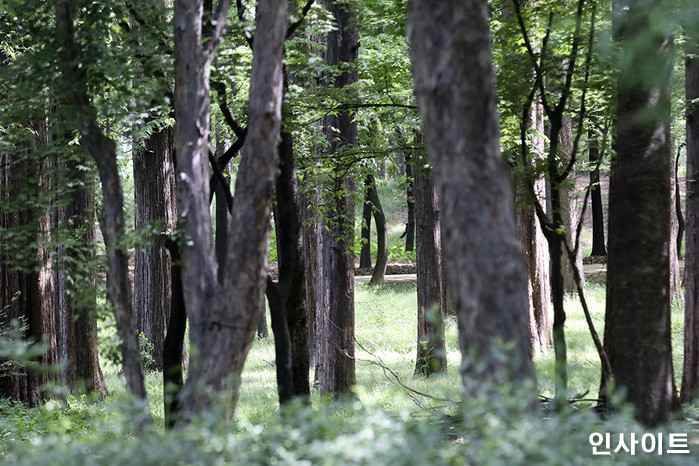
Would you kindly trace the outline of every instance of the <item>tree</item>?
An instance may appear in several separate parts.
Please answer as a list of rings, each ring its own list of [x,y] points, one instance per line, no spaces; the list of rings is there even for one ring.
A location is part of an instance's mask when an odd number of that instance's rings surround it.
[[[215,400],[224,399],[227,415],[236,405],[242,369],[264,306],[269,227],[275,180],[279,172],[278,146],[281,127],[281,106],[283,87],[282,61],[287,23],[287,1],[274,0],[258,3],[248,110],[246,148],[239,166],[232,215],[232,229],[229,233],[225,275],[219,284],[212,240],[209,202],[208,153],[210,126],[209,80],[211,68],[231,2],[223,0],[217,4],[209,21],[205,21],[204,3],[176,0],[175,5],[175,96],[178,214],[186,240],[181,245],[183,287],[190,327],[190,342],[194,349],[181,400],[181,407],[186,419],[211,407]]]
[[[592,230],[592,245],[591,256],[607,256],[605,238],[604,213],[603,209],[601,192],[600,177],[600,170],[601,158],[598,143],[591,131],[589,134],[589,162],[591,166],[590,174],[591,198]]]
[[[687,188],[686,201],[686,241],[685,280],[685,307],[684,356],[681,392],[681,402],[690,403],[696,396],[696,392],[699,387],[699,28],[696,22],[687,21],[685,28],[687,34],[685,68],[685,94],[687,110],[686,117]]]
[[[441,200],[440,208],[452,295],[459,324],[459,340],[463,358],[474,355],[485,364],[486,370],[480,374],[474,365],[466,365],[462,370],[465,386],[470,378],[482,379],[492,377],[519,381],[533,378],[532,350],[529,335],[527,287],[521,247],[517,233],[511,189],[504,160],[499,150],[499,134],[489,28],[489,12],[487,2],[450,0],[437,4],[414,1],[409,2],[408,17],[415,89],[424,126],[425,144]],[[495,347],[496,340],[512,345],[518,363],[503,361]]]
[[[37,362],[43,365],[57,364],[58,358],[55,335],[55,324],[51,268],[51,260],[41,235],[49,234],[49,217],[26,198],[22,203],[21,193],[29,190],[32,183],[46,183],[46,178],[36,174],[41,172],[39,162],[28,156],[31,148],[26,146],[11,154],[0,152],[0,233],[2,237],[2,246],[0,250],[0,333],[15,331],[25,340],[34,343],[43,341],[46,346]],[[55,375],[43,374],[10,360],[0,360],[0,397],[22,403],[29,407],[36,407],[45,395],[42,391],[43,384],[55,379]],[[25,248],[16,248],[16,244],[24,244]]]
[[[128,275],[128,260],[123,241],[125,227],[123,211],[123,194],[118,172],[115,141],[106,136],[97,123],[94,110],[87,93],[87,75],[85,69],[75,66],[77,55],[75,22],[74,11],[69,1],[59,1],[55,6],[57,41],[60,45],[58,55],[58,65],[62,80],[61,96],[74,113],[82,143],[94,159],[97,165],[102,187],[104,218],[104,237],[107,254],[108,267],[107,278],[110,301],[113,307],[118,329],[122,340],[122,350],[125,374],[130,391],[138,399],[145,401],[147,397],[143,375],[140,363],[140,354],[131,299],[131,285]]]
[[[431,167],[419,167],[417,171],[413,188],[414,192],[416,217],[417,275],[417,351],[415,372],[426,376],[447,370],[446,352],[444,336],[444,300],[441,234],[439,212],[439,202],[434,186]]]
[[[86,154],[71,154],[59,154],[54,161],[54,177],[58,177],[55,168],[63,165],[66,170],[64,177],[71,180],[74,187],[62,189],[63,193],[54,202],[62,206],[52,216],[53,242],[56,246],[53,258],[53,289],[56,314],[56,338],[60,361],[64,364],[59,373],[62,382],[72,389],[76,390],[108,394],[99,363],[97,340],[97,323],[95,266],[94,195],[94,175],[92,171],[78,170],[78,166],[86,167]]]
[[[318,288],[316,326],[316,377],[320,384],[321,393],[349,393],[351,388],[356,382],[354,352],[354,257],[351,246],[354,239],[354,197],[355,183],[352,177],[348,176],[353,162],[342,154],[357,145],[357,124],[348,108],[325,118],[324,125],[329,144],[328,153],[337,158],[324,201],[326,205],[326,219],[319,235]],[[345,90],[357,81],[357,73],[353,65],[357,57],[359,43],[356,12],[348,2],[327,2],[326,6],[335,19],[336,28],[327,34],[326,64],[339,68],[333,84],[335,88]]]
[[[383,284],[385,274],[388,261],[388,235],[385,215],[381,203],[375,181],[374,176],[369,176],[367,180],[366,198],[371,208],[376,226],[377,234],[377,260],[369,283],[372,285],[379,285]]]
[[[661,5],[643,0],[616,0],[613,7],[613,32],[624,58],[619,63],[616,130],[617,155],[612,164],[610,178],[607,296],[604,342],[617,386],[626,389],[627,400],[634,405],[636,418],[646,426],[655,426],[665,421],[673,404],[674,391],[670,326],[670,272],[669,268],[671,160],[667,142],[669,135],[669,83],[672,67],[672,40],[668,32],[654,25],[653,17],[660,14]]]
[[[175,222],[175,183],[172,148],[174,144],[173,129],[164,125],[154,129],[153,133],[143,142],[143,148],[135,148],[133,156],[135,219],[137,228],[145,229],[147,233],[143,243],[136,247],[134,271],[134,308],[137,328],[153,346],[153,369],[163,370],[163,348],[170,308],[171,291],[170,254],[165,246],[165,235],[160,233],[161,230],[173,230]],[[158,229],[156,222],[162,224]]]

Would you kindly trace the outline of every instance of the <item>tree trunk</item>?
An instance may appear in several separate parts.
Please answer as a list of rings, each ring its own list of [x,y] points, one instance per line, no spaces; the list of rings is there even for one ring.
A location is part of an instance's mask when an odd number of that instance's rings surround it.
[[[517,213],[517,217],[520,237],[524,252],[525,268],[527,272],[530,324],[530,331],[534,348],[540,352],[552,346],[552,338],[553,326],[551,306],[550,272],[551,264],[547,241],[533,206],[530,201],[527,207],[520,208]],[[535,130],[537,134],[544,135],[544,109],[540,103],[534,103],[529,114],[530,124]],[[533,181],[533,189],[538,201],[542,205],[547,205],[546,186],[546,180],[543,176]],[[545,143],[543,137],[534,137],[532,141],[532,157],[541,158],[545,157]]]
[[[388,260],[388,236],[385,215],[380,200],[374,179],[370,176],[371,180],[367,192],[368,199],[372,209],[377,231],[377,259],[373,273],[369,283],[372,285],[379,285],[383,284]]]
[[[116,145],[114,141],[105,136],[92,115],[87,93],[86,70],[72,66],[76,61],[74,20],[70,2],[60,1],[55,6],[57,38],[62,44],[59,55],[59,65],[63,80],[67,87],[63,89],[67,103],[73,107],[79,127],[82,143],[93,157],[97,165],[102,187],[105,242],[108,266],[107,279],[109,295],[113,306],[117,325],[122,341],[122,350],[126,380],[130,391],[136,398],[146,401],[147,397],[143,375],[140,364],[140,355],[136,328],[131,299],[131,285],[128,274],[128,260],[126,252],[121,244],[124,233],[123,194],[119,178],[116,156]],[[149,422],[150,414],[144,411],[144,419],[136,421],[139,424]]]
[[[354,201],[355,181],[347,174],[351,163],[343,159],[342,151],[357,145],[357,124],[349,110],[344,110],[335,115],[326,117],[325,122],[326,133],[329,140],[329,153],[339,158],[334,167],[333,179],[325,200],[329,205],[329,218],[319,236],[320,256],[318,273],[323,277],[318,285],[319,290],[316,339],[316,376],[320,384],[320,393],[347,394],[356,382],[354,352],[354,257],[351,246],[354,240]],[[337,29],[328,33],[327,41],[326,62],[329,66],[350,65],[335,78],[334,87],[340,89],[357,82],[358,76],[353,64],[357,57],[359,44],[356,14],[347,3],[326,2],[326,6],[335,18]]]
[[[591,196],[592,236],[592,247],[591,256],[606,256],[604,216],[602,201],[599,164],[601,163],[598,144],[592,133],[590,131],[589,148],[589,161],[592,168],[590,172]]]
[[[416,213],[417,265],[417,352],[415,373],[426,375],[446,371],[446,352],[444,336],[443,309],[442,251],[438,201],[433,182],[431,169],[422,168],[416,172],[414,188]]]
[[[407,180],[406,198],[407,202],[407,213],[408,217],[406,227],[405,251],[413,251],[415,242],[415,213],[413,187],[414,189],[414,175],[415,169],[413,159],[415,158],[410,155],[406,155],[406,161],[405,168]]]
[[[371,268],[372,264],[371,257],[371,231],[372,209],[372,204],[369,198],[369,191],[371,188],[370,179],[368,176],[365,182],[364,199],[362,213],[361,238],[361,246],[359,268]]]
[[[95,240],[93,202],[93,173],[77,170],[75,162],[67,162],[59,158],[57,162],[59,166],[67,166],[70,174],[79,185],[67,194],[66,204],[53,215],[53,229],[60,229],[62,233],[79,238],[79,244],[58,242],[54,258],[53,278],[57,328],[56,335],[60,360],[64,365],[60,372],[60,378],[69,387],[80,392],[97,392],[108,396],[98,358],[94,256]]]
[[[489,15],[487,1],[448,0],[437,4],[412,0],[409,4],[408,19],[416,94],[424,126],[425,140],[441,202],[440,208],[452,295],[459,324],[459,340],[464,362],[462,371],[464,387],[473,387],[471,380],[516,380],[533,379],[532,349],[529,334],[527,284],[515,219],[512,193],[505,162],[499,150],[499,133],[488,19]],[[514,344],[512,358],[502,359],[496,340]],[[484,365],[468,363],[469,354],[474,354]]]
[[[284,404],[295,396],[309,397],[310,393],[309,384],[309,364],[307,318],[304,303],[304,268],[300,238],[300,229],[292,135],[287,132],[282,132],[282,142],[279,147],[280,151],[281,172],[276,185],[277,206],[275,220],[279,265],[279,279],[277,284],[268,278],[267,285],[267,294],[275,340],[277,380],[280,403]]]
[[[158,129],[140,145],[134,146],[133,159],[135,210],[135,225],[137,229],[157,225],[158,232],[172,230],[176,219],[175,202],[175,181],[172,154],[174,131],[169,127],[163,127]],[[164,245],[164,234],[149,234],[145,239],[145,243],[136,248],[134,264],[134,308],[137,328],[152,345],[153,367],[146,368],[152,370],[163,370],[163,347],[170,310],[171,279],[170,272],[170,253]]]
[[[673,403],[673,378],[670,324],[670,273],[669,268],[671,164],[667,141],[669,135],[670,113],[669,87],[672,64],[672,45],[668,35],[650,29],[655,6],[639,6],[635,2],[614,1],[613,29],[625,58],[618,78],[616,156],[612,166],[610,180],[608,266],[604,345],[610,360],[617,387],[625,388],[628,401],[634,405],[636,418],[647,427],[665,422]],[[654,69],[658,74],[652,81],[646,76],[639,80],[639,70]],[[639,43],[648,44],[639,48]]]
[[[686,198],[686,221],[685,276],[684,356],[681,395],[681,402],[690,403],[696,396],[696,391],[699,387],[699,180],[699,44],[699,26],[689,24],[686,28],[688,38],[686,45],[688,49],[685,61],[685,95],[687,108],[686,129],[687,179]]]
[[[560,185],[560,193],[562,208],[562,218],[565,231],[565,240],[572,249],[574,247],[578,223],[580,219],[581,204],[576,186],[577,176],[574,166],[568,181]],[[565,293],[576,294],[577,286],[574,278],[573,265],[577,267],[583,278],[582,284],[584,290],[584,276],[582,256],[582,248],[578,249],[575,258],[575,264],[571,263],[564,245],[562,245],[562,256],[563,288]],[[560,133],[561,162],[565,167],[571,159],[574,145],[573,124],[571,116],[567,115],[563,117],[563,124]]]
[[[57,362],[51,290],[41,286],[38,275],[47,273],[46,266],[50,266],[48,262],[44,263],[44,254],[41,249],[29,247],[21,251],[8,250],[7,245],[2,243],[0,251],[0,333],[11,332],[13,324],[20,325],[19,331],[23,340],[30,342],[39,342],[45,330],[53,340],[43,358],[52,363]],[[28,173],[36,171],[36,167],[26,161],[21,161],[21,157],[0,153],[0,199],[2,207],[0,211],[0,232],[10,229],[19,230],[25,235],[30,244],[39,241],[39,224],[37,213],[12,201],[29,189]],[[30,407],[35,407],[41,402],[41,391],[42,377],[22,364],[2,359],[0,363],[0,398],[6,398]],[[49,294],[43,296],[43,291]]]
[[[178,212],[189,242],[181,245],[183,287],[190,327],[190,342],[194,349],[181,401],[181,407],[186,420],[211,408],[216,401],[224,401],[226,417],[230,416],[237,402],[242,371],[264,304],[267,258],[269,250],[268,237],[275,180],[279,172],[278,148],[281,120],[283,43],[287,27],[287,1],[274,0],[258,3],[248,113],[248,128],[246,146],[238,171],[227,254],[223,285],[219,285],[216,275],[216,264],[211,241],[211,220],[209,208],[208,151],[210,107],[209,96],[210,68],[230,4],[226,0],[216,7],[216,16],[202,28],[203,3],[178,0],[175,4],[175,58],[176,90],[175,94],[178,173]]]

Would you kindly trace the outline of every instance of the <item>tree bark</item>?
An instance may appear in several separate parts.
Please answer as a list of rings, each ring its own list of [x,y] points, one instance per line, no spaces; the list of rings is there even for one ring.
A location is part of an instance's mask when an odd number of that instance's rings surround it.
[[[50,274],[50,264],[46,250],[39,246],[29,247],[21,251],[8,250],[7,244],[2,244],[0,251],[0,332],[4,333],[11,330],[13,323],[21,325],[19,330],[22,338],[28,342],[39,342],[45,333],[49,339],[46,353],[35,362],[56,364],[57,356],[53,311],[52,292],[49,283],[40,281],[40,277],[45,278]],[[38,218],[39,213],[34,209],[19,205],[11,201],[29,189],[29,173],[37,171],[37,166],[19,156],[0,153],[0,227],[0,233],[9,230],[20,231],[31,244],[39,244],[40,228],[48,226],[44,220]],[[37,407],[42,398],[41,385],[45,378],[23,365],[3,359],[0,363],[0,397],[21,403],[29,407]]]
[[[524,259],[527,276],[530,317],[530,331],[535,350],[542,351],[552,346],[553,323],[551,309],[551,293],[550,282],[551,264],[547,240],[530,200],[527,207],[520,208],[517,213],[517,217],[520,237],[524,252]],[[534,103],[529,114],[530,123],[538,135],[543,135],[545,131],[544,124],[544,109],[540,103]],[[547,199],[546,178],[540,177],[532,182],[534,193],[540,205],[546,205]],[[532,156],[538,159],[545,157],[545,142],[543,137],[533,137],[532,142]]]
[[[425,140],[441,202],[440,208],[452,295],[459,324],[459,340],[464,362],[462,373],[465,387],[472,386],[471,379],[518,380],[533,379],[532,349],[529,334],[527,284],[515,219],[512,193],[505,162],[499,150],[499,133],[488,19],[489,15],[487,1],[450,0],[436,4],[411,0],[409,4],[408,19],[416,94],[424,126]],[[505,361],[494,343],[498,340],[514,344],[513,358]],[[486,369],[482,372],[466,357],[474,353]]]
[[[426,375],[446,371],[446,352],[444,334],[444,325],[441,234],[438,201],[433,182],[431,169],[422,168],[416,172],[414,188],[416,216],[417,262],[417,352],[415,373]]]
[[[375,181],[372,176],[367,192],[368,201],[371,205],[372,210],[377,232],[377,258],[373,273],[369,283],[372,285],[379,285],[383,284],[388,260],[388,235],[385,216],[378,193]]]
[[[181,244],[183,287],[190,326],[190,341],[194,350],[180,405],[186,420],[211,408],[215,401],[223,399],[227,418],[237,403],[241,374],[264,304],[269,229],[275,180],[279,172],[278,150],[281,119],[283,46],[287,27],[287,1],[274,0],[258,3],[249,101],[246,146],[238,171],[227,254],[223,285],[219,285],[216,273],[216,263],[211,242],[211,219],[209,209],[209,184],[207,170],[210,108],[209,91],[210,68],[230,4],[229,0],[218,2],[213,19],[202,30],[203,3],[178,0],[175,4],[175,58],[176,90],[175,94],[178,173],[178,212],[189,242]]]
[[[136,228],[145,228],[153,225],[165,230],[173,230],[176,218],[175,201],[175,180],[172,154],[174,131],[169,127],[163,127],[158,129],[144,141],[142,146],[135,146],[133,156],[135,219]],[[147,234],[144,244],[136,248],[134,264],[134,308],[137,328],[153,346],[153,366],[146,369],[163,370],[163,349],[170,309],[171,282],[170,267],[170,254],[164,244],[164,234]]]
[[[607,295],[604,342],[617,386],[625,388],[628,401],[634,405],[636,418],[645,426],[655,426],[665,421],[673,404],[673,378],[670,324],[670,273],[669,268],[671,164],[667,141],[669,135],[670,113],[669,86],[672,67],[672,45],[670,37],[650,27],[656,7],[632,1],[614,1],[613,32],[625,58],[618,77],[617,118],[617,156],[612,165],[610,181]],[[654,69],[658,75],[652,79],[638,70]]]
[[[56,335],[60,360],[64,365],[60,372],[60,379],[74,390],[108,394],[99,363],[97,337],[96,303],[94,270],[88,265],[92,263],[94,268],[95,241],[93,199],[93,173],[77,170],[75,162],[66,162],[59,157],[56,164],[68,167],[69,175],[77,181],[78,186],[66,193],[66,205],[55,213],[52,220],[52,228],[78,239],[81,244],[57,242],[55,253],[53,258],[54,264],[53,276],[56,317]]]
[[[699,26],[689,24],[685,28],[687,35],[687,57],[685,61],[685,95],[687,108],[686,129],[687,179],[686,198],[686,238],[685,277],[684,356],[681,392],[681,402],[688,403],[696,398],[696,392],[699,387],[699,44]]]
[[[294,169],[293,137],[289,132],[282,132],[282,142],[279,147],[281,167],[276,187],[277,206],[275,220],[279,266],[279,279],[277,284],[268,278],[267,283],[267,294],[275,340],[275,347],[278,391],[281,405],[297,396],[310,397],[309,378],[309,364],[307,318],[304,303],[304,269],[297,197],[296,179]]]
[[[73,67],[76,62],[74,20],[70,2],[60,1],[55,6],[57,37],[61,44],[59,56],[59,66],[66,88],[63,89],[67,103],[74,109],[82,143],[92,156],[97,165],[102,186],[105,242],[108,266],[107,278],[109,295],[113,306],[118,329],[122,340],[122,350],[126,380],[130,391],[136,398],[146,401],[147,397],[143,375],[140,364],[140,355],[136,328],[131,299],[131,285],[128,275],[128,260],[126,252],[121,244],[124,232],[123,195],[118,172],[115,142],[104,135],[94,118],[87,94],[87,86],[85,70]],[[139,424],[149,422],[149,414],[144,411],[142,420],[138,420]]]
[[[576,186],[577,176],[574,166],[569,176],[569,181],[563,183],[560,187],[560,195],[562,207],[562,218],[565,231],[565,240],[569,245],[574,246],[578,223],[580,219],[581,204]],[[561,253],[563,277],[563,288],[565,293],[576,294],[577,286],[574,277],[573,266],[577,267],[583,278],[582,284],[584,290],[584,273],[582,257],[582,249],[578,248],[575,258],[575,264],[572,264],[563,244]],[[571,116],[567,115],[563,119],[563,124],[560,133],[561,163],[565,166],[570,162],[574,148],[573,122]]]
[[[344,110],[335,115],[325,117],[326,134],[330,142],[328,151],[340,159],[335,163],[332,181],[324,200],[328,205],[329,216],[319,236],[319,252],[318,273],[323,277],[319,283],[316,340],[316,376],[320,384],[320,393],[348,394],[356,382],[354,352],[354,256],[351,246],[354,240],[354,200],[355,182],[348,174],[352,162],[343,158],[343,151],[357,145],[357,124],[349,110]],[[326,2],[326,7],[334,16],[337,28],[329,33],[327,39],[326,63],[331,66],[343,65],[348,67],[335,78],[334,87],[341,89],[358,81],[358,76],[353,64],[357,57],[359,44],[356,14],[348,3]]]

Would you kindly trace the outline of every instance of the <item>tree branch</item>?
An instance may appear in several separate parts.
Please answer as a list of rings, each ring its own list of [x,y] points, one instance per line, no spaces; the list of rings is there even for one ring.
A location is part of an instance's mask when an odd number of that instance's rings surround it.
[[[302,10],[300,19],[289,26],[286,33],[286,39],[290,38],[303,22],[311,8],[315,0],[308,0],[308,1]]]

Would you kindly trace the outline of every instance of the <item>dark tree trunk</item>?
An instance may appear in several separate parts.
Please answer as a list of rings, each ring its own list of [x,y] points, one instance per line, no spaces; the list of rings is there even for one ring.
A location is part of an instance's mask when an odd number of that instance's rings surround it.
[[[123,195],[119,177],[116,156],[116,145],[114,141],[105,136],[92,115],[88,97],[85,71],[72,66],[76,61],[74,20],[70,2],[62,1],[56,4],[56,26],[58,39],[62,44],[59,55],[59,65],[63,80],[67,87],[63,89],[67,103],[73,107],[81,136],[82,143],[93,157],[97,165],[101,181],[103,198],[104,232],[108,266],[107,278],[109,295],[113,306],[117,325],[122,341],[122,351],[126,380],[130,391],[135,397],[145,401],[147,397],[143,375],[140,364],[140,355],[136,328],[131,299],[131,286],[128,275],[128,257],[121,243],[124,232]],[[148,422],[150,415],[144,412],[144,418],[137,423]]]
[[[383,284],[388,260],[388,235],[385,215],[380,200],[374,179],[370,176],[369,184],[367,191],[367,196],[372,209],[377,232],[377,258],[374,270],[370,282],[371,285],[379,285]]]
[[[168,326],[163,345],[163,365],[164,411],[165,425],[169,428],[174,427],[180,410],[180,395],[184,385],[183,374],[183,363],[184,343],[186,327],[186,316],[185,301],[182,283],[181,259],[178,244],[168,238],[165,244],[170,253],[171,296]]]
[[[282,80],[282,61],[287,22],[287,1],[273,0],[258,3],[249,100],[246,145],[238,170],[223,284],[219,286],[213,249],[209,205],[208,155],[210,106],[209,95],[210,69],[231,2],[222,0],[217,6],[214,18],[203,27],[203,3],[177,0],[175,4],[175,63],[176,85],[175,99],[178,183],[178,213],[189,242],[181,245],[183,287],[189,324],[190,343],[195,348],[180,402],[185,421],[211,408],[215,402],[223,401],[226,418],[230,416],[237,403],[242,371],[264,304],[267,258],[269,251],[268,238],[275,181],[279,172],[278,146],[281,127]]]
[[[66,165],[69,171],[69,175],[75,178],[79,185],[67,194],[66,205],[54,214],[53,227],[72,237],[79,236],[81,244],[62,244],[58,242],[54,258],[53,282],[54,286],[54,299],[57,325],[56,334],[59,358],[64,365],[60,372],[61,380],[74,390],[108,394],[99,363],[97,337],[96,303],[94,269],[94,256],[95,240],[93,202],[93,173],[77,170],[75,162],[64,162],[59,159],[58,166]]]
[[[411,0],[408,9],[409,31],[416,93],[424,126],[425,140],[441,202],[440,209],[452,295],[459,324],[459,340],[463,357],[475,353],[483,365],[467,364],[461,369],[465,386],[473,386],[468,380],[516,380],[533,379],[532,349],[529,334],[527,284],[514,213],[513,198],[505,162],[499,150],[499,135],[488,21],[489,15],[487,1],[450,1],[431,3]],[[498,340],[514,343],[513,358],[505,361],[493,343]]]
[[[444,336],[443,309],[442,251],[438,201],[433,182],[431,169],[421,168],[416,173],[414,188],[416,214],[417,264],[417,352],[415,372],[426,376],[446,370],[446,353]]]
[[[699,180],[699,44],[699,25],[686,25],[687,37],[687,57],[685,61],[685,95],[687,108],[686,131],[687,144],[686,148],[687,160],[686,218],[685,299],[684,359],[681,392],[681,402],[688,403],[695,399],[699,385]]]
[[[372,209],[372,205],[369,196],[369,191],[371,188],[369,181],[368,177],[365,183],[364,198],[362,213],[361,238],[361,246],[359,268],[371,268],[372,264],[371,257],[371,231]]]
[[[0,331],[4,333],[11,330],[13,323],[21,325],[21,337],[28,342],[39,342],[45,331],[52,340],[47,352],[38,362],[57,362],[51,288],[41,287],[40,274],[46,275],[50,266],[50,262],[43,263],[46,253],[40,249],[29,247],[21,251],[14,251],[8,248],[8,244],[2,244],[0,251]],[[0,217],[0,231],[7,229],[21,230],[31,244],[38,241],[39,223],[37,212],[32,211],[10,200],[29,190],[28,179],[30,171],[34,172],[36,167],[17,156],[0,153]],[[0,398],[5,398],[22,403],[28,407],[34,407],[40,404],[42,377],[20,364],[5,360],[0,360]],[[48,293],[45,297],[42,292]]]
[[[614,1],[613,30],[626,59],[618,77],[616,156],[612,166],[610,178],[608,268],[604,343],[617,386],[625,388],[628,401],[634,405],[637,419],[646,426],[655,426],[665,421],[672,407],[674,395],[670,322],[670,272],[669,268],[671,160],[667,142],[670,120],[669,84],[672,67],[672,46],[670,38],[650,28],[655,7],[640,6],[634,2]],[[654,69],[658,74],[652,81],[645,75],[639,80],[639,70]],[[642,49],[638,43],[648,44]]]
[[[300,230],[292,135],[282,131],[282,141],[279,147],[281,168],[276,187],[277,206],[275,220],[279,265],[279,279],[277,284],[268,278],[267,285],[267,294],[275,340],[277,380],[280,403],[284,404],[295,396],[309,397],[309,369],[308,338],[306,312],[304,306],[304,268],[300,238]]]
[[[406,227],[405,251],[413,251],[415,242],[415,218],[414,195],[413,191],[414,183],[414,175],[415,169],[413,160],[415,159],[411,155],[406,155],[406,161],[405,168],[407,180],[407,188],[406,192],[407,206],[407,213],[408,217]]]
[[[333,177],[324,201],[329,203],[329,219],[319,235],[319,250],[318,273],[321,278],[318,284],[318,302],[316,340],[316,377],[320,384],[320,393],[347,394],[356,382],[354,352],[354,257],[351,246],[354,240],[354,201],[355,181],[347,174],[351,163],[343,158],[343,151],[357,145],[357,124],[349,110],[344,110],[325,119],[326,134],[330,142],[329,153],[339,158],[335,164]],[[329,66],[350,65],[335,78],[334,87],[340,89],[357,82],[358,76],[353,64],[357,57],[359,44],[356,13],[346,3],[326,2],[326,6],[335,18],[337,28],[328,33],[327,41],[326,62]]]
[[[599,166],[601,162],[600,157],[599,148],[595,139],[591,137],[589,148],[589,161],[592,168],[590,172],[591,198],[592,232],[592,247],[591,256],[606,256],[604,216],[601,191]]]
[[[163,127],[158,129],[140,145],[135,146],[133,154],[134,191],[135,203],[135,228],[142,228],[157,224],[160,230],[170,230],[174,227],[176,215],[175,204],[175,180],[172,154],[174,131],[169,127]],[[164,234],[149,234],[145,239],[145,243],[136,248],[134,266],[134,310],[137,328],[152,345],[153,366],[145,369],[156,370],[163,370],[163,347],[170,310],[171,279],[170,272],[170,253],[164,245]]]

